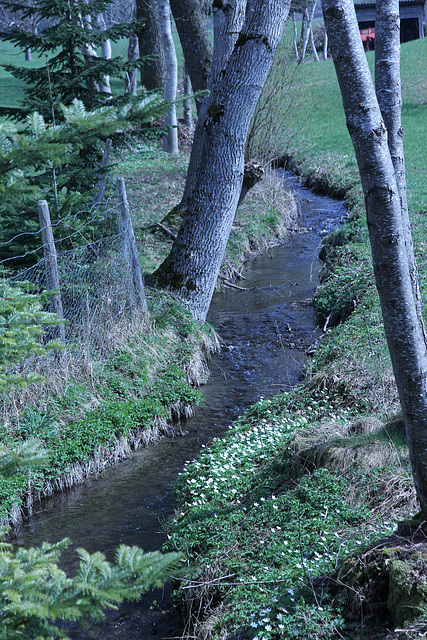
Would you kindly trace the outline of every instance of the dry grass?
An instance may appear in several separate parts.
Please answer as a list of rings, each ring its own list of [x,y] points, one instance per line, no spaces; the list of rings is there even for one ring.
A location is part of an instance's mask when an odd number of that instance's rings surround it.
[[[352,481],[349,485],[348,502],[353,505],[368,505],[372,510],[372,521],[399,520],[418,510],[418,504],[411,474],[408,449],[402,442],[404,438],[404,425],[400,419],[384,424],[375,417],[367,417],[344,425],[335,422],[321,423],[314,432],[311,427],[299,434],[292,445],[295,452],[292,467],[292,473],[310,472],[321,467],[326,467],[348,477],[352,477]],[[370,478],[369,473],[375,470],[375,477]]]

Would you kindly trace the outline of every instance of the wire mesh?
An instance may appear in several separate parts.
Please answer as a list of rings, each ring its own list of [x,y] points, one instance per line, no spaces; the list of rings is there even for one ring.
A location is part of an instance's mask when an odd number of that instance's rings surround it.
[[[57,256],[58,272],[64,317],[67,321],[65,328],[65,343],[73,345],[72,352],[83,351],[88,355],[93,352],[104,355],[116,344],[124,327],[134,322],[135,300],[131,270],[129,263],[126,239],[117,235],[64,252],[59,252]],[[46,258],[10,279],[16,282],[29,281],[40,291],[49,289]]]

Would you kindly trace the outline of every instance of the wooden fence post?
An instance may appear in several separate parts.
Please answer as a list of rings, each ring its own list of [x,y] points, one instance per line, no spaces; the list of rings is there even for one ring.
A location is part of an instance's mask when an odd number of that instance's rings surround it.
[[[58,294],[52,297],[50,304],[50,308],[51,312],[56,313],[60,318],[64,318],[61,296],[57,264],[57,256],[52,229],[48,204],[46,200],[40,200],[38,203],[38,211],[43,245],[46,262],[47,283],[50,290],[58,290]],[[66,370],[67,364],[67,356],[65,350],[59,350],[59,358],[61,366]],[[65,328],[64,324],[59,324],[59,338],[65,345]]]
[[[101,163],[101,173],[100,173],[97,186],[98,190],[94,198],[94,205],[99,205],[103,203],[104,197],[104,193],[107,175],[106,170],[102,172],[102,169],[108,165],[111,148],[112,143],[112,139],[107,139],[105,146]]]
[[[145,292],[133,228],[131,219],[124,180],[122,177],[118,177],[118,189],[120,200],[122,229],[129,251],[130,266],[135,294],[136,308],[140,311],[144,325],[148,323],[148,310],[146,301]]]

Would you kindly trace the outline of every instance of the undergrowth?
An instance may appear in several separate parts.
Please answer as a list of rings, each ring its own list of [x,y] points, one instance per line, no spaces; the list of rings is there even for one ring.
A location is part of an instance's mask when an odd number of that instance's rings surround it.
[[[2,440],[8,447],[17,448],[28,439],[38,438],[49,452],[48,463],[41,469],[19,472],[6,479],[0,479],[0,518],[19,520],[26,508],[28,489],[46,494],[55,489],[71,485],[91,470],[99,472],[108,463],[125,455],[133,448],[170,431],[171,419],[191,414],[191,407],[202,402],[203,395],[191,385],[200,384],[206,375],[206,359],[215,345],[215,336],[209,327],[196,325],[188,312],[167,294],[153,293],[149,300],[152,326],[148,333],[139,335],[113,352],[108,359],[93,372],[88,385],[88,380],[70,380],[62,392],[49,394],[38,403],[34,401],[15,412],[12,419],[2,427]],[[95,454],[96,464],[90,464]]]

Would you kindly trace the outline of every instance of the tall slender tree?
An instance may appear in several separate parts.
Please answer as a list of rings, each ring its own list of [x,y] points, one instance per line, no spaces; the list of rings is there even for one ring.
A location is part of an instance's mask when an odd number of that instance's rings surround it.
[[[363,188],[375,277],[381,304],[384,327],[403,414],[415,487],[424,515],[427,519],[427,348],[421,315],[413,256],[412,243],[408,237],[407,208],[404,196],[403,155],[396,151],[396,139],[402,135],[400,128],[399,66],[396,62],[396,54],[400,47],[398,35],[399,11],[398,0],[378,0],[377,29],[376,45],[379,49],[376,68],[376,82],[381,104],[380,108],[361,41],[352,0],[323,0],[323,8],[330,46],[342,95],[347,124],[354,146]]]
[[[159,21],[166,65],[166,79],[164,95],[165,100],[170,102],[170,109],[165,113],[164,120],[164,124],[169,128],[163,139],[163,149],[169,153],[178,154],[178,137],[176,107],[175,103],[177,94],[178,68],[176,53],[172,35],[171,24],[171,12],[169,0],[158,0],[159,14]]]

